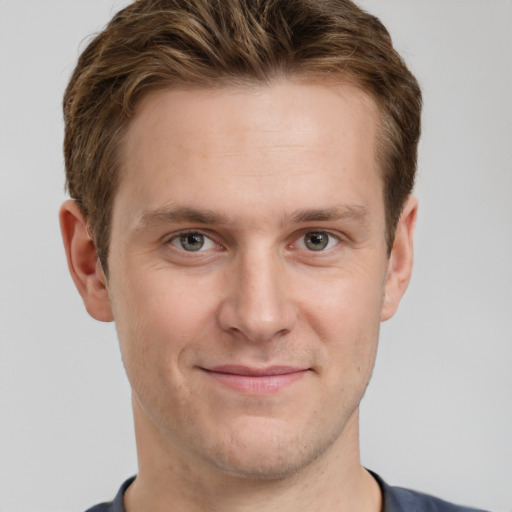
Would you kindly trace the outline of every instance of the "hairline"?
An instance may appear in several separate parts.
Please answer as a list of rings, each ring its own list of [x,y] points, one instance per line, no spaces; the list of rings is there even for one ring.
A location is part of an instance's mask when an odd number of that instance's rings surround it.
[[[303,71],[299,72],[285,72],[281,70],[264,79],[247,76],[220,76],[214,81],[166,81],[146,87],[134,93],[131,113],[123,117],[117,128],[112,159],[115,169],[116,180],[111,191],[107,223],[104,229],[106,236],[106,254],[102,254],[104,270],[108,272],[108,258],[110,245],[113,209],[117,192],[122,178],[125,155],[123,153],[124,142],[130,127],[145,101],[154,94],[164,91],[191,91],[198,90],[224,91],[229,90],[241,92],[264,86],[272,87],[275,83],[281,80],[304,85],[313,84],[334,88],[341,85],[348,85],[357,89],[370,101],[377,114],[377,121],[375,141],[375,162],[381,180],[385,219],[385,235],[389,254],[394,235],[395,227],[389,225],[386,197],[385,169],[386,149],[390,142],[385,132],[385,109],[381,106],[377,97],[355,77],[350,72],[324,73]]]

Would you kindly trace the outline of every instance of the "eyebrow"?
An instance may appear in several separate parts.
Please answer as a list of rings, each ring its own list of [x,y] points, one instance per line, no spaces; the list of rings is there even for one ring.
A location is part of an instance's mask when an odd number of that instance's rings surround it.
[[[356,205],[345,204],[323,209],[302,209],[295,212],[288,222],[294,224],[309,222],[334,221],[338,220],[349,219],[365,221],[368,216],[368,212],[367,208],[361,205]]]
[[[155,226],[178,222],[190,222],[192,223],[216,225],[228,223],[228,218],[223,214],[214,212],[210,210],[205,210],[187,207],[168,206],[168,207],[159,208],[152,210],[147,210],[143,212],[136,226],[136,230],[143,230],[151,226]]]
[[[229,223],[229,217],[225,214],[206,209],[199,209],[190,207],[174,206],[170,206],[144,211],[137,222],[135,229],[139,231],[147,229],[148,227],[168,224],[180,222],[188,222],[197,224],[212,225],[225,225]],[[281,220],[281,225],[331,221],[350,219],[362,221],[366,220],[368,216],[368,211],[366,207],[359,205],[344,204],[328,208],[312,209],[301,209],[296,211],[289,217],[283,217]]]

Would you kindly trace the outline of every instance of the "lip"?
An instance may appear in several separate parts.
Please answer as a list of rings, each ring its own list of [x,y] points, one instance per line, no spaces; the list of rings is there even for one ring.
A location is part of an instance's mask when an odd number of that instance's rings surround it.
[[[301,379],[309,372],[309,368],[302,368],[287,366],[275,366],[260,368],[236,365],[223,365],[210,368],[201,368],[210,377],[221,384],[236,391],[250,395],[262,395],[275,393],[289,386],[295,382]]]

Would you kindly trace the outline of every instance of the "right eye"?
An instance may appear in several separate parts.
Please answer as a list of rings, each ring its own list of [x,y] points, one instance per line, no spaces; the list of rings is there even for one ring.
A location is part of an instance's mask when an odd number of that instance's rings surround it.
[[[173,246],[181,250],[188,252],[194,252],[203,251],[215,248],[216,244],[209,238],[203,234],[198,232],[189,232],[187,233],[183,233],[176,236],[171,239],[170,242]]]

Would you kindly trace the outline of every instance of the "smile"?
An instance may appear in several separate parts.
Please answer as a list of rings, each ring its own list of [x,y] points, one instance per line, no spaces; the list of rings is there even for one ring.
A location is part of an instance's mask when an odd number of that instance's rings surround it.
[[[207,369],[202,368],[209,376],[221,384],[236,391],[246,394],[253,395],[262,395],[275,393],[301,379],[309,372],[309,369],[281,366],[277,366],[265,368],[255,368],[243,366],[219,366]]]

